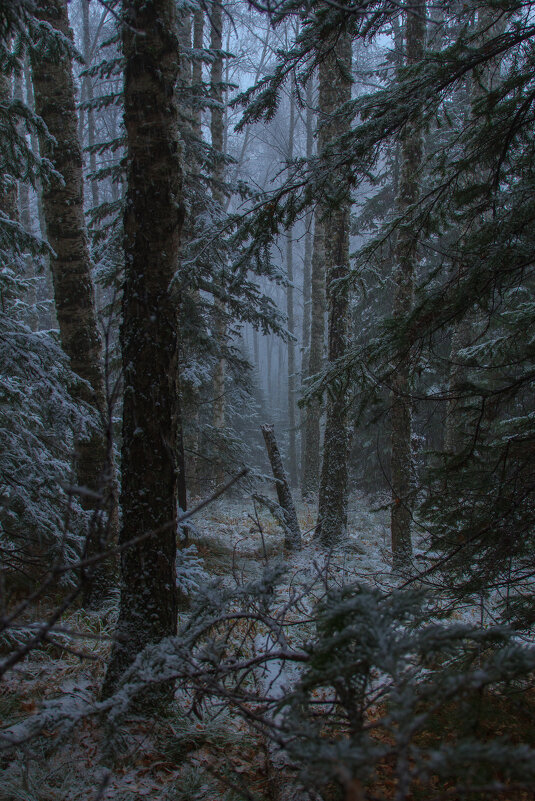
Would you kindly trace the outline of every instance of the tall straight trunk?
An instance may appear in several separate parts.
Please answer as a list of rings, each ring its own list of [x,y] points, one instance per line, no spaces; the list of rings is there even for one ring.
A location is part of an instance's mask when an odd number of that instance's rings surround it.
[[[47,50],[32,55],[32,67],[35,109],[44,121],[55,142],[42,138],[40,142],[40,154],[49,159],[63,180],[52,181],[43,189],[43,207],[48,240],[56,255],[51,260],[55,305],[62,346],[69,358],[73,371],[88,383],[75,388],[77,396],[97,410],[101,423],[88,439],[78,439],[76,446],[76,466],[78,483],[92,491],[101,493],[102,501],[96,501],[92,495],[81,495],[82,504],[89,510],[105,509],[108,513],[108,524],[104,525],[94,516],[86,546],[89,555],[101,552],[115,535],[117,510],[110,427],[102,362],[101,342],[96,315],[94,293],[83,206],[82,154],[78,137],[72,65],[69,57],[63,54],[56,56]],[[113,580],[112,563],[108,559],[98,564],[86,582],[83,602],[88,606],[97,606],[111,589]],[[45,4],[38,4],[38,17],[68,39],[72,39],[66,0],[50,0]]]
[[[288,451],[289,461],[289,476],[290,484],[295,487],[298,483],[297,445],[296,440],[296,370],[295,343],[294,339],[290,339],[288,343],[288,413],[289,447]],[[290,226],[286,233],[286,253],[287,275],[288,284],[286,290],[286,297],[288,330],[292,337],[295,336],[294,302],[293,283],[294,279],[293,268],[293,246],[292,227]],[[290,114],[288,135],[287,162],[291,161],[293,157],[294,134],[295,124],[295,99],[292,92],[290,98]]]
[[[260,361],[259,354],[259,335],[257,329],[253,327],[252,331],[253,339],[253,350],[254,366],[257,371],[259,370]]]
[[[344,381],[339,381],[328,389],[322,470],[319,497],[317,536],[324,547],[332,547],[346,535],[347,519],[349,434],[347,415],[347,393]],[[347,285],[339,283],[349,274],[349,235],[350,197],[348,189],[346,196],[334,209],[324,207],[325,234],[326,284],[328,308],[328,360],[330,364],[343,357],[347,349],[349,317],[349,295]],[[336,41],[320,66],[319,110],[326,120],[320,128],[319,141],[320,154],[329,141],[345,133],[349,127],[348,121],[329,118],[351,99],[351,79],[352,45],[350,37],[343,31]],[[333,175],[332,181],[343,182],[344,175]]]
[[[189,446],[188,432],[184,426],[184,386],[181,369],[182,365],[181,352],[179,351],[177,371],[177,401],[179,422],[177,428],[176,454],[177,458],[177,497],[178,509],[182,512],[187,511],[187,471],[191,476],[192,471],[186,469],[186,442]],[[192,13],[186,9],[179,15],[177,28],[179,47],[182,53],[192,48]],[[179,67],[179,84],[182,91],[186,91],[191,88],[192,78],[192,67],[189,59],[181,57]],[[197,210],[191,209],[190,214],[186,216],[182,228],[181,241],[182,247],[191,240],[193,233],[194,217]],[[188,129],[190,137],[195,127],[195,122],[189,119],[189,115],[184,115],[182,122],[183,129]],[[183,296],[177,300],[177,326],[181,328],[183,313],[182,306]],[[193,173],[198,172],[198,165],[194,163],[192,158],[186,158],[187,170]],[[187,541],[189,536],[189,528],[183,527],[181,541]],[[180,593],[179,603],[186,597]],[[192,444],[189,450],[198,451]]]
[[[411,352],[405,347],[397,356],[395,372],[392,381],[393,394],[391,412],[392,439],[391,446],[391,482],[392,486],[391,531],[394,570],[405,567],[410,560],[412,552],[411,530],[412,508],[412,403],[411,399],[412,379]],[[398,213],[402,215],[418,200],[419,194],[423,141],[421,120],[417,115],[406,124],[401,140],[399,188],[397,203]],[[414,279],[418,257],[414,232],[409,221],[399,226],[395,250],[396,268],[393,276],[395,285],[393,308],[393,319],[403,319],[410,314],[413,305]],[[409,66],[417,63],[423,58],[425,38],[425,0],[416,0],[405,14],[405,64]]]
[[[308,374],[310,351],[311,325],[311,290],[312,268],[313,236],[313,211],[309,210],[305,218],[305,236],[303,270],[303,307],[302,330],[301,363],[301,385]],[[306,90],[306,157],[311,158],[313,151],[313,112],[312,108],[313,96],[312,77],[308,82]],[[306,431],[307,409],[302,407],[300,411],[301,451],[301,488],[304,496],[304,480],[306,453]]]
[[[284,391],[286,387],[286,382],[283,381],[285,362],[284,346],[282,340],[278,339],[278,363],[277,386],[277,394],[278,400],[277,405],[282,416],[286,412],[287,415],[287,409],[285,409],[287,399],[287,395]]]
[[[212,98],[215,102],[211,110],[211,134],[212,146],[217,153],[222,153],[224,146],[224,120],[222,83],[223,75],[223,60],[221,55],[216,55],[211,66],[211,92]],[[226,407],[225,389],[226,361],[222,354],[218,359],[214,373],[213,384],[214,399],[213,412],[213,425],[222,438],[226,422]],[[222,51],[223,12],[221,5],[214,5],[211,9],[211,37],[210,46],[213,51]],[[216,300],[214,307],[215,331],[216,337],[219,347],[223,347],[226,339],[226,313],[224,303]],[[220,186],[224,176],[224,169],[222,163],[216,163],[213,173],[212,195],[215,202],[221,210],[224,205],[224,197]],[[222,460],[217,458],[214,475],[216,486],[221,484],[226,480]]]
[[[94,209],[99,206],[99,191],[98,182],[94,177],[97,167],[96,154],[90,150],[96,144],[95,133],[95,114],[93,108],[88,107],[86,111],[87,116],[88,138],[87,142],[90,149],[89,158],[89,166],[91,175],[89,180],[92,194],[92,205]],[[90,25],[89,8],[90,0],[82,0],[83,53],[86,69],[91,66],[92,53],[91,48]],[[85,103],[92,103],[94,99],[93,80],[90,76],[84,76],[83,81],[83,90]]]
[[[326,300],[324,229],[324,225],[321,219],[321,209],[318,205],[315,212],[312,261],[311,268],[311,320],[310,347],[307,374],[307,378],[311,378],[322,370],[325,339],[325,322]],[[303,497],[310,499],[315,496],[319,489],[321,454],[320,444],[321,438],[320,428],[322,403],[321,398],[315,397],[307,404],[304,435],[305,445],[304,450],[302,492]]]
[[[171,0],[123,0],[125,20],[122,31],[124,64],[124,116],[127,138],[127,191],[124,220],[125,274],[121,335],[124,387],[121,502],[123,515],[120,545],[125,546],[136,537],[158,533],[122,551],[122,580],[120,609],[117,634],[103,690],[105,696],[112,692],[124,671],[147,645],[177,632],[176,549],[176,450],[178,418],[177,370],[178,344],[175,301],[169,287],[178,265],[180,236],[183,218],[181,164],[176,86],[179,68],[175,1]]]
[[[273,354],[273,335],[269,333],[265,339],[267,370],[267,381],[266,394],[268,406],[268,410],[272,412],[273,406],[272,376]]]

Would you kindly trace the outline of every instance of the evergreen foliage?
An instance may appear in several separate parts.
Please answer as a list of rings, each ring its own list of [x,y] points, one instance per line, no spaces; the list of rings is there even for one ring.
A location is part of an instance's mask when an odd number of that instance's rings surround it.
[[[41,27],[33,16],[31,4],[13,4],[5,10],[8,35],[3,34],[0,43],[0,63],[3,93],[0,99],[0,190],[3,200],[0,210],[0,290],[2,305],[0,316],[1,339],[0,356],[0,437],[2,441],[1,536],[2,569],[7,588],[12,579],[22,586],[40,579],[50,562],[74,563],[82,551],[83,516],[77,499],[69,496],[69,484],[73,484],[71,466],[74,433],[87,437],[96,422],[91,412],[73,400],[70,391],[79,380],[72,374],[54,331],[36,331],[31,329],[36,315],[35,287],[37,280],[28,270],[28,264],[35,264],[38,273],[49,250],[46,244],[23,228],[18,217],[17,182],[28,182],[34,187],[52,176],[51,165],[34,153],[29,143],[32,134],[48,135],[41,121],[20,99],[13,99],[12,84],[15,75],[20,74],[25,48],[33,46],[28,33],[39,31],[50,47],[65,45],[53,33]]]

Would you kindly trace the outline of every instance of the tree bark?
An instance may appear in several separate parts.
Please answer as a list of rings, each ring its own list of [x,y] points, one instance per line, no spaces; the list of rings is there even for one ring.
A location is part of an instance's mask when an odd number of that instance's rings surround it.
[[[340,380],[330,387],[327,399],[326,422],[319,501],[317,535],[323,547],[333,547],[346,535],[347,517],[349,436],[347,414],[347,394],[345,380]],[[326,282],[328,309],[328,360],[330,364],[343,357],[347,349],[349,316],[349,293],[346,283],[340,283],[349,273],[349,234],[350,196],[347,188],[346,196],[334,209],[324,208],[325,233]],[[340,106],[351,99],[351,81],[352,43],[347,33],[342,32],[320,65],[320,114],[324,116],[324,122],[320,129],[319,142],[320,154],[329,141],[345,133],[349,127],[348,121],[332,119],[331,115],[338,111]],[[344,182],[344,175],[332,175],[332,181]]]
[[[309,370],[311,342],[312,298],[312,269],[313,247],[313,226],[314,214],[311,208],[305,218],[305,238],[303,272],[303,309],[302,332],[301,383],[311,374]],[[310,494],[310,490],[305,488],[305,466],[307,458],[307,427],[308,407],[301,407],[300,416],[301,444],[301,490],[304,498]],[[311,158],[313,151],[313,87],[311,78],[308,82],[306,92],[307,109],[306,114],[306,153],[307,159]],[[319,463],[317,472],[319,477]],[[323,350],[323,341],[320,349]]]
[[[124,546],[139,535],[156,534],[122,551],[122,585],[117,635],[103,690],[104,697],[110,694],[136,656],[148,645],[176,632],[177,620],[176,559],[176,489],[178,407],[177,378],[178,344],[175,301],[169,287],[178,265],[180,236],[183,219],[181,154],[179,144],[176,86],[179,68],[175,1],[171,0],[123,0],[125,22],[122,32],[124,64],[124,118],[127,136],[127,191],[124,222],[125,274],[121,339],[124,380],[124,392],[121,499],[123,516],[120,544]],[[172,687],[161,688],[163,698],[169,698]]]
[[[76,397],[97,410],[102,424],[87,438],[76,442],[76,464],[78,484],[100,494],[102,500],[82,494],[81,501],[85,508],[94,512],[86,545],[86,555],[93,555],[103,551],[116,534],[117,508],[110,425],[111,413],[107,406],[102,360],[101,339],[97,323],[93,284],[84,215],[83,200],[82,154],[78,135],[71,59],[64,53],[56,56],[47,49],[39,52],[32,51],[32,68],[35,110],[44,121],[55,142],[40,138],[40,154],[51,161],[64,181],[51,181],[43,190],[43,207],[48,240],[55,253],[51,261],[56,313],[60,332],[62,346],[69,358],[72,370],[86,382],[75,388]],[[84,603],[88,606],[98,606],[111,589],[114,582],[112,560],[104,560],[85,578]],[[50,0],[39,5],[37,13],[40,19],[72,41],[66,0]],[[100,521],[99,512],[103,509],[109,514],[107,523]]]
[[[298,485],[297,442],[296,441],[296,371],[295,342],[293,338],[288,342],[288,425],[289,444],[288,453],[290,483],[294,487]],[[293,249],[292,226],[286,232],[286,253],[287,275],[286,299],[288,330],[292,337],[295,337],[295,324],[293,283],[294,279],[293,268]],[[293,157],[293,152],[295,121],[295,100],[292,92],[290,98],[290,115],[288,135],[287,162],[291,161]]]
[[[412,444],[412,370],[410,349],[404,348],[397,356],[396,367],[392,382],[391,428],[392,432],[391,465],[392,498],[391,515],[391,530],[393,563],[394,569],[402,569],[409,563],[412,552],[411,532],[413,471]],[[418,259],[417,244],[410,220],[399,225],[395,251],[396,267],[394,274],[395,290],[393,304],[393,319],[405,319],[413,308],[414,278]],[[423,141],[420,117],[415,117],[406,124],[401,141],[401,160],[397,204],[398,214],[403,215],[417,201],[419,196]],[[417,63],[423,58],[425,38],[425,0],[417,0],[405,14],[405,64],[409,66]]]
[[[278,502],[284,514],[285,528],[285,547],[290,550],[297,550],[301,548],[301,533],[289,485],[278,446],[275,437],[273,425],[263,425],[261,428],[275,482]]]
[[[312,262],[311,267],[311,324],[310,347],[307,375],[309,379],[321,371],[323,363],[323,355],[325,340],[325,322],[326,300],[325,271],[324,229],[321,217],[321,209],[317,207],[315,213]],[[322,404],[321,398],[315,397],[307,404],[304,436],[305,442],[303,466],[303,475],[302,490],[303,498],[309,499],[315,496],[319,488],[321,453],[320,445],[321,439],[320,427]]]

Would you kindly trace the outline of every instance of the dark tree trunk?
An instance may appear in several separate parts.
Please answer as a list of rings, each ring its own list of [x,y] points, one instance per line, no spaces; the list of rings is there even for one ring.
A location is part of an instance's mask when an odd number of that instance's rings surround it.
[[[176,88],[179,67],[175,0],[124,0],[125,23],[123,30],[125,124],[127,135],[127,189],[125,219],[125,275],[121,337],[124,378],[124,394],[121,498],[123,519],[120,542],[123,547],[135,538],[155,530],[159,533],[123,551],[121,599],[116,639],[103,690],[104,697],[115,689],[122,674],[146,646],[177,632],[176,548],[177,390],[177,348],[176,303],[170,292],[170,284],[178,265],[180,234],[183,220],[182,187]],[[162,689],[165,699],[171,688]]]
[[[347,395],[345,381],[341,380],[330,387],[327,398],[326,421],[319,500],[317,536],[324,547],[332,547],[345,536],[347,521],[349,435],[347,415]],[[347,349],[349,314],[349,295],[347,284],[341,282],[349,273],[349,232],[350,198],[348,188],[346,197],[333,209],[324,209],[325,234],[326,281],[328,309],[328,360],[331,365],[344,355]],[[320,114],[326,118],[320,129],[319,144],[321,153],[328,142],[349,130],[348,120],[329,119],[342,105],[351,99],[351,83],[349,77],[351,71],[352,51],[351,38],[343,32],[320,65]],[[343,182],[344,175],[333,175],[333,181]]]
[[[295,342],[293,338],[288,341],[288,362],[287,366],[288,386],[288,428],[289,444],[288,453],[290,484],[296,488],[298,483],[297,445],[296,440],[296,373]],[[294,290],[293,249],[292,226],[286,231],[286,257],[288,285],[286,289],[286,295],[288,330],[291,335],[295,336]],[[290,115],[288,135],[287,162],[291,161],[293,157],[293,151],[295,120],[295,100],[292,92],[290,99]]]
[[[323,354],[325,339],[325,311],[326,307],[324,229],[319,206],[315,213],[313,248],[311,271],[311,331],[307,378],[311,378],[321,371],[323,363]],[[321,438],[320,428],[322,403],[321,398],[315,397],[307,404],[304,435],[305,443],[304,454],[302,491],[303,497],[309,499],[315,496],[319,488],[321,456],[320,442]]]
[[[76,388],[77,396],[97,410],[102,424],[88,439],[78,440],[76,450],[77,479],[80,486],[102,494],[102,501],[96,501],[92,496],[82,495],[81,500],[86,509],[95,510],[85,549],[88,555],[99,553],[115,538],[117,521],[117,506],[109,424],[110,414],[107,404],[102,363],[101,340],[98,328],[83,205],[82,155],[78,136],[71,59],[65,54],[55,56],[46,50],[32,55],[32,67],[35,109],[56,141],[55,145],[48,139],[40,138],[40,154],[49,159],[64,180],[50,182],[43,190],[43,207],[48,240],[55,253],[51,261],[56,312],[63,348],[69,358],[73,371],[88,383]],[[109,592],[114,580],[111,560],[99,564],[86,579],[84,602],[88,606],[97,606]],[[38,16],[68,39],[72,39],[66,0],[50,0],[39,5]],[[97,514],[100,509],[108,511],[108,524],[102,522]]]

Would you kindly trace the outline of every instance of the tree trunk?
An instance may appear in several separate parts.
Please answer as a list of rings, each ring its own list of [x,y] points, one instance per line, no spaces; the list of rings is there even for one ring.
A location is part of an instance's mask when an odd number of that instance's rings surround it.
[[[290,483],[295,488],[298,484],[297,448],[296,439],[296,373],[295,342],[293,338],[288,341],[288,413],[289,443],[288,454]],[[286,290],[286,297],[288,330],[291,335],[295,336],[294,302],[293,285],[293,250],[292,227],[286,231],[286,256],[288,284]],[[295,123],[295,100],[292,92],[290,98],[290,115],[288,135],[287,162],[291,161],[293,157],[293,146]]]
[[[314,215],[311,209],[305,217],[305,238],[303,272],[303,310],[302,333],[301,384],[310,374],[309,370],[311,341],[311,325],[312,313],[311,309],[312,293],[311,285],[312,279],[313,231],[313,221]],[[311,158],[313,151],[313,93],[312,78],[310,78],[307,85],[306,94],[307,109],[306,114],[306,159]],[[305,466],[307,458],[307,427],[308,408],[302,407],[300,413],[301,447],[301,482],[302,496],[306,497],[310,492],[305,489]],[[323,349],[323,341],[320,348]]]
[[[324,227],[321,218],[321,209],[317,207],[315,213],[312,262],[311,269],[311,331],[307,378],[311,378],[321,371],[323,363],[323,354],[325,341],[325,321],[326,299],[325,271]],[[321,398],[315,397],[307,404],[304,437],[305,441],[302,490],[303,498],[311,499],[318,492],[319,486],[321,455],[320,445],[321,437],[320,427],[322,402]]]
[[[280,453],[275,437],[273,425],[265,425],[261,427],[267,451],[275,482],[278,502],[284,514],[285,530],[285,547],[291,550],[297,550],[301,548],[301,533],[290,489]]]
[[[80,486],[101,494],[102,500],[82,494],[81,501],[85,508],[95,512],[87,539],[86,554],[92,555],[103,551],[108,543],[115,538],[117,521],[117,505],[110,430],[111,410],[107,408],[101,353],[101,339],[98,328],[83,205],[82,155],[78,136],[71,60],[64,53],[57,56],[46,50],[32,56],[32,67],[35,109],[44,121],[56,144],[41,137],[40,150],[42,156],[50,159],[64,181],[51,181],[43,190],[43,207],[48,240],[55,253],[51,261],[56,312],[63,349],[69,357],[72,370],[88,383],[75,388],[76,396],[97,410],[101,424],[88,439],[79,439],[76,444],[76,460],[77,478]],[[112,560],[104,560],[86,578],[83,602],[88,606],[97,606],[110,591],[114,582]],[[38,16],[68,39],[72,39],[66,0],[51,0],[45,4],[39,4]],[[108,514],[107,524],[100,521],[99,513],[103,508]]]
[[[392,384],[393,393],[391,413],[392,427],[391,476],[392,490],[391,529],[393,563],[394,569],[405,568],[410,560],[412,552],[411,536],[413,467],[412,450],[412,403],[411,399],[412,379],[411,354],[407,347],[398,354]],[[399,225],[395,251],[396,267],[394,274],[395,288],[393,306],[393,319],[404,319],[409,315],[413,306],[413,288],[418,256],[414,232],[409,221]],[[418,200],[423,143],[421,121],[417,116],[406,124],[401,141],[401,159],[397,205],[398,213],[402,215]],[[420,61],[424,53],[425,29],[425,0],[417,0],[405,14],[405,64],[409,66]]]
[[[104,697],[115,689],[122,674],[145,647],[177,632],[176,551],[176,488],[178,408],[177,377],[178,343],[175,300],[168,288],[178,266],[180,235],[183,218],[181,160],[179,142],[176,86],[179,68],[175,2],[171,0],[124,0],[123,53],[125,65],[124,90],[124,117],[127,136],[127,192],[124,217],[125,271],[121,339],[124,380],[124,392],[121,499],[123,518],[120,542],[123,547],[135,538],[157,530],[156,534],[122,551],[122,583],[117,635],[103,690]],[[165,699],[172,688],[161,688]]]
[[[326,422],[321,480],[319,498],[317,535],[323,547],[332,547],[345,536],[347,523],[348,468],[349,436],[347,413],[347,395],[345,381],[341,380],[330,387],[327,399]],[[334,209],[324,208],[325,230],[326,281],[328,309],[328,360],[330,364],[344,356],[347,348],[349,316],[349,295],[347,285],[339,282],[349,274],[349,234],[350,196],[347,188],[345,199]],[[349,77],[351,71],[352,47],[351,38],[342,32],[320,66],[320,114],[325,116],[326,120],[320,129],[319,146],[321,154],[328,141],[346,132],[349,127],[348,121],[329,119],[342,105],[351,99],[351,83]],[[343,182],[344,176],[340,174],[332,177],[332,181]]]

